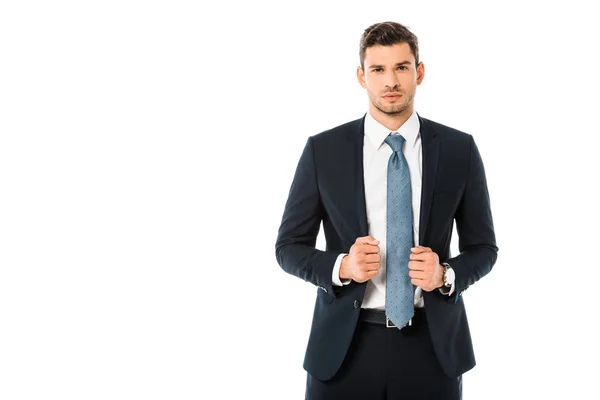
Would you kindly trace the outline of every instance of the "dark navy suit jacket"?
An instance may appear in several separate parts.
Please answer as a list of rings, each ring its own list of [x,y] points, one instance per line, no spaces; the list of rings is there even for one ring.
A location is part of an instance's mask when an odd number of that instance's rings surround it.
[[[338,287],[332,285],[332,273],[335,262],[340,253],[348,253],[356,238],[368,235],[363,174],[364,117],[309,138],[299,161],[285,207],[276,243],[276,257],[280,266],[287,272],[314,284],[318,287],[311,330],[303,366],[315,379],[326,380],[332,378],[342,364],[355,330],[366,285],[352,281],[348,286]],[[419,243],[430,248],[437,253],[441,262],[448,262],[455,271],[455,290],[452,296],[444,296],[438,290],[423,292],[428,326],[436,354],[445,373],[453,378],[474,367],[475,359],[462,295],[465,290],[490,271],[498,257],[488,191],[483,163],[472,136],[419,116],[423,166]],[[460,254],[451,259],[449,250],[454,221],[457,225]],[[314,248],[322,221],[326,243],[325,252]]]

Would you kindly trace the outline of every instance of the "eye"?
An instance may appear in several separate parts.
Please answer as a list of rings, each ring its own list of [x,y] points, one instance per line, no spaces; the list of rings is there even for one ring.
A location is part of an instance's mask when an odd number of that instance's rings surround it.
[[[382,68],[375,68],[374,67],[373,72],[381,72],[382,70]]]
[[[401,70],[405,70],[409,69],[405,66],[398,66],[397,70],[398,69]]]

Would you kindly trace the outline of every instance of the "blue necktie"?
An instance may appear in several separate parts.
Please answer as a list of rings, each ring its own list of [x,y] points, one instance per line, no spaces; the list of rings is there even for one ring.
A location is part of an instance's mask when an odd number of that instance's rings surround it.
[[[402,148],[405,140],[401,135],[390,135],[384,141],[394,150],[388,162],[387,185],[387,232],[386,243],[387,247],[386,258],[386,314],[390,321],[400,329],[412,318],[414,312],[414,300],[413,287],[409,274],[408,264],[413,244],[413,229],[412,206],[410,176],[407,162],[402,152]]]

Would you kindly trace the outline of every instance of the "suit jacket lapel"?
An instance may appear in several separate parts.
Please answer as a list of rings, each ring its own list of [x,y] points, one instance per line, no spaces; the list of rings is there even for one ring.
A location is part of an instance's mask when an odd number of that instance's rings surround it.
[[[357,237],[366,236],[368,232],[365,199],[363,164],[364,118],[353,121],[343,134],[343,140],[335,144],[335,149],[330,150],[336,155],[332,155],[330,169],[335,172],[331,175],[331,183],[336,189],[330,192],[335,196],[334,200],[336,219],[341,229],[340,238],[348,249],[353,245]]]
[[[364,164],[363,160],[364,144],[364,122],[365,118],[363,117],[359,122],[357,130],[354,135],[353,143],[355,164],[354,169],[356,201],[356,213],[358,220],[359,233],[361,237],[368,235],[368,227],[366,211],[364,176]]]
[[[419,244],[423,245],[424,240],[426,233],[432,203],[434,187],[438,166],[440,142],[436,137],[437,133],[431,126],[426,119],[419,116],[420,124],[420,130],[422,146],[422,158],[423,170],[422,185],[419,230]]]

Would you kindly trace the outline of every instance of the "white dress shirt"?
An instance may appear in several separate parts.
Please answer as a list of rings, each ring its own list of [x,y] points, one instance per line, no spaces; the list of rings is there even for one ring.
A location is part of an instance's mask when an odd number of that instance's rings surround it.
[[[379,274],[368,281],[361,308],[380,309],[385,309],[386,258],[387,180],[388,161],[393,151],[384,140],[389,134],[401,134],[405,139],[403,150],[409,169],[411,182],[413,217],[413,228],[414,246],[419,246],[419,224],[421,197],[422,175],[422,150],[420,130],[420,123],[417,115],[414,111],[407,121],[396,132],[392,132],[378,122],[368,112],[365,118],[364,131],[363,159],[365,192],[366,210],[369,235],[380,241],[380,253],[381,258]],[[339,286],[349,284],[350,280],[341,281],[339,277],[339,271],[342,259],[346,254],[340,254],[335,263],[332,276],[333,284]],[[414,294],[415,307],[419,308],[424,306],[422,289],[417,287]],[[455,290],[453,286],[448,294]]]

